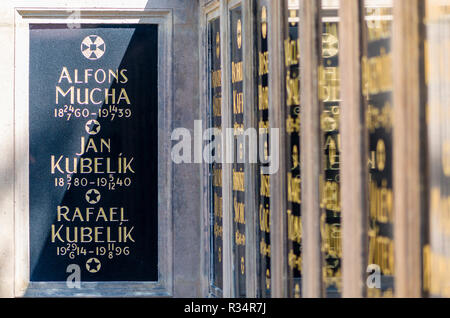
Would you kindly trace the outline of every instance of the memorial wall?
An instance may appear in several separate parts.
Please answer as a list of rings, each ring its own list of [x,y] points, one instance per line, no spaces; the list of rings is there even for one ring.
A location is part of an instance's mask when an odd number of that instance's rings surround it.
[[[179,126],[191,128],[198,117],[198,54],[184,55],[185,50],[198,53],[198,6],[184,1],[70,1],[63,4],[57,1],[7,1],[0,5],[2,55],[1,84],[4,89],[1,122],[4,129],[1,135],[2,189],[0,227],[0,297],[98,297],[201,296],[200,253],[200,201],[191,199],[201,195],[201,183],[198,171],[194,166],[178,166],[171,161],[171,129]]]
[[[0,28],[2,109],[0,124],[0,297],[233,297],[238,298],[449,297],[448,195],[450,145],[447,125],[450,0],[268,0],[70,1],[70,8],[53,0],[5,0],[0,7],[4,27]]]
[[[443,134],[445,114],[442,98],[447,92],[442,75],[445,69],[445,26],[448,5],[446,1],[405,2],[385,0],[356,1],[350,4],[339,1],[304,1],[286,0],[273,2],[261,1],[207,1],[202,4],[205,10],[229,21],[220,25],[221,40],[225,49],[222,66],[232,70],[221,74],[221,79],[230,81],[228,98],[221,100],[222,109],[230,106],[233,112],[222,112],[222,124],[228,120],[234,133],[234,159],[229,171],[223,169],[221,182],[229,179],[232,185],[229,200],[223,187],[222,216],[231,213],[231,252],[228,260],[223,258],[223,274],[229,271],[231,280],[223,275],[223,295],[235,297],[345,297],[352,293],[365,297],[393,297],[397,295],[444,295],[445,235],[437,230],[446,224],[441,215],[444,208],[442,179],[445,175],[445,139],[439,147]],[[272,174],[260,173],[270,164],[260,160],[254,175],[251,164],[241,162],[249,148],[247,129],[257,128],[264,160],[271,156],[273,128],[279,128],[280,170]],[[357,179],[362,186],[356,193],[361,193],[359,210],[343,211],[343,204],[353,200],[349,179]],[[319,173],[314,176],[317,190],[302,192],[302,170],[317,166]],[[407,44],[414,51],[414,76],[400,78],[399,74],[410,68],[399,58]],[[342,170],[343,150],[355,152],[361,171]],[[418,203],[409,217],[401,202],[403,198],[417,190]],[[359,127],[360,147],[348,147],[352,141],[341,139],[354,127]],[[415,23],[415,30],[402,39],[399,27],[409,19]],[[348,82],[350,72],[340,67],[349,63],[357,69],[358,86]],[[419,149],[414,161],[399,155],[405,147]],[[302,100],[305,87],[317,89],[317,99]],[[316,126],[303,123],[302,113],[317,119],[318,130],[306,131]],[[405,274],[417,275],[418,283],[406,287]],[[308,145],[302,143],[302,132],[319,142]],[[351,240],[358,248],[355,259],[343,258],[352,253]],[[302,58],[306,60],[303,65],[317,65],[317,70],[301,70]],[[346,227],[355,229],[354,236],[343,239]],[[412,184],[398,180],[413,175],[418,181]],[[356,46],[357,59],[344,55]],[[415,261],[407,263],[399,255],[411,255]],[[403,135],[409,125],[416,128],[411,135]],[[418,94],[401,95],[405,87]],[[214,41],[210,40],[209,53],[216,50]],[[344,275],[346,263],[355,270]],[[394,117],[394,112],[408,114],[406,118]],[[350,108],[361,115],[349,118]],[[417,236],[418,240],[404,240],[407,235]],[[256,185],[253,189],[248,183],[253,177]],[[241,69],[253,72],[239,76]],[[408,226],[407,217],[414,221],[414,226]],[[307,158],[320,158],[314,162],[306,162]],[[253,45],[255,50],[239,50]],[[404,268],[400,276],[395,275],[399,268]],[[226,221],[221,229],[226,233]],[[305,274],[315,278],[305,280]],[[243,130],[246,137],[240,140]],[[250,30],[250,34],[239,30]],[[227,248],[224,242],[224,256]]]

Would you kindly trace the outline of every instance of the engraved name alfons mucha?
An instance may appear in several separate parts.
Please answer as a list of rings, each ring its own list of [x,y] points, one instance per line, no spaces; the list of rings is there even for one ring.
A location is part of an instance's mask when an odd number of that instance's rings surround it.
[[[67,267],[73,263],[81,267],[81,281],[158,281],[158,189],[157,182],[158,172],[157,153],[158,147],[157,34],[157,25],[82,25],[78,28],[70,28],[65,25],[30,25],[29,106],[29,161],[30,281],[66,281]]]

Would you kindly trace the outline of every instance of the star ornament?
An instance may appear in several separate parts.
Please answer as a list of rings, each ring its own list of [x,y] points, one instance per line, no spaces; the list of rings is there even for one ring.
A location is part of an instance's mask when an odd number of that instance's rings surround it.
[[[85,128],[86,132],[91,135],[95,135],[99,133],[101,129],[101,127],[100,123],[96,120],[92,119],[93,120],[90,120],[86,123]]]
[[[332,34],[326,33],[325,32],[322,36],[322,40],[323,46],[322,53],[324,58],[329,58],[333,57],[337,55],[339,51],[339,42],[337,37]]]
[[[104,54],[106,50],[106,46],[104,41],[100,36],[94,35],[90,35],[86,37],[82,40],[81,47],[81,51],[82,53],[87,59],[92,60],[96,60],[102,57]]]
[[[96,273],[100,270],[101,266],[101,265],[100,261],[97,258],[93,257],[95,258],[90,258],[86,263],[86,268],[88,272],[92,273]]]
[[[87,191],[85,197],[86,201],[91,204],[95,204],[99,202],[101,198],[101,196],[100,192],[96,189],[91,189]]]

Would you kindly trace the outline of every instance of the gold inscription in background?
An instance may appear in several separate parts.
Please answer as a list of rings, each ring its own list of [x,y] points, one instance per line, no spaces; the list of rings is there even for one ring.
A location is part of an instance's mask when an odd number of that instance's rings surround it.
[[[237,22],[237,41],[238,49],[241,49],[242,43],[242,24],[240,18]]]
[[[266,39],[267,37],[267,10],[265,6],[263,6],[261,10],[261,30],[263,39]]]

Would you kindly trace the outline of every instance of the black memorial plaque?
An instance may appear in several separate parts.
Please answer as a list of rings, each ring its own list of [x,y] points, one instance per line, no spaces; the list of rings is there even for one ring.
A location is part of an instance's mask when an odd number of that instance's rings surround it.
[[[211,239],[212,259],[212,285],[222,290],[223,286],[223,265],[222,261],[223,249],[223,209],[222,186],[222,165],[218,159],[217,162],[213,162],[210,166],[211,186],[210,193],[211,229],[212,235]],[[210,100],[210,127],[222,131],[222,113],[221,109],[222,91],[220,47],[220,17],[209,22],[208,29],[209,70]],[[220,146],[217,151],[218,158],[220,158]]]
[[[65,281],[69,274],[65,272],[71,263],[81,268],[81,281],[158,281],[158,275],[158,96],[158,27],[154,25],[84,25],[74,28],[63,25],[43,25],[31,24],[30,28],[29,147],[30,156],[29,167],[30,277],[31,281]]]
[[[271,297],[271,269],[270,265],[271,261],[270,228],[270,174],[265,174],[262,167],[268,167],[269,140],[269,97],[268,93],[269,85],[269,73],[268,30],[268,0],[257,1],[255,10],[256,18],[256,28],[257,76],[256,80],[257,88],[257,107],[256,111],[257,115],[260,144],[264,145],[263,161],[261,162],[257,180],[258,216],[258,235],[257,248],[259,252],[258,263],[258,296],[263,297]]]
[[[234,130],[234,145],[233,178],[233,203],[233,239],[235,279],[236,287],[236,296],[241,297],[246,297],[246,263],[245,258],[246,238],[245,199],[245,146],[244,137],[244,112],[243,89],[243,33],[242,12],[241,5],[230,11],[231,39],[230,37],[232,84],[231,82],[232,104],[232,123]]]
[[[322,240],[321,244],[323,261],[323,279],[326,297],[340,297],[341,289],[341,259],[342,255],[341,236],[341,213],[340,190],[340,133],[339,129],[340,121],[340,81],[339,58],[339,24],[335,22],[322,22],[322,65],[319,73],[319,93],[322,104],[320,123],[322,132],[321,136],[322,142],[322,156],[321,197],[321,232]],[[328,15],[335,16],[337,12],[323,10],[324,17]]]
[[[367,297],[392,297],[394,290],[394,231],[393,188],[393,131],[392,127],[393,113],[392,105],[393,101],[392,93],[393,87],[391,43],[392,35],[392,20],[388,18],[392,15],[392,8],[367,8],[366,12],[367,22],[366,36],[367,40],[366,55],[362,60],[363,72],[363,93],[367,101],[367,125],[369,141],[369,179],[368,256],[368,266],[378,265],[381,277],[381,288],[367,288]],[[370,266],[370,271],[377,270]]]
[[[300,101],[300,41],[298,29],[299,25],[299,18],[298,3],[286,0],[286,18],[284,22],[285,31],[284,54],[285,58],[286,88],[285,98],[286,104],[285,112],[286,128],[286,145],[287,149],[286,164],[286,179],[287,183],[286,201],[287,199],[286,210],[287,229],[288,287],[288,296],[297,298],[301,297],[302,255],[301,256],[302,242],[301,207],[301,181],[300,158],[301,153],[300,144],[300,114],[301,110]]]

